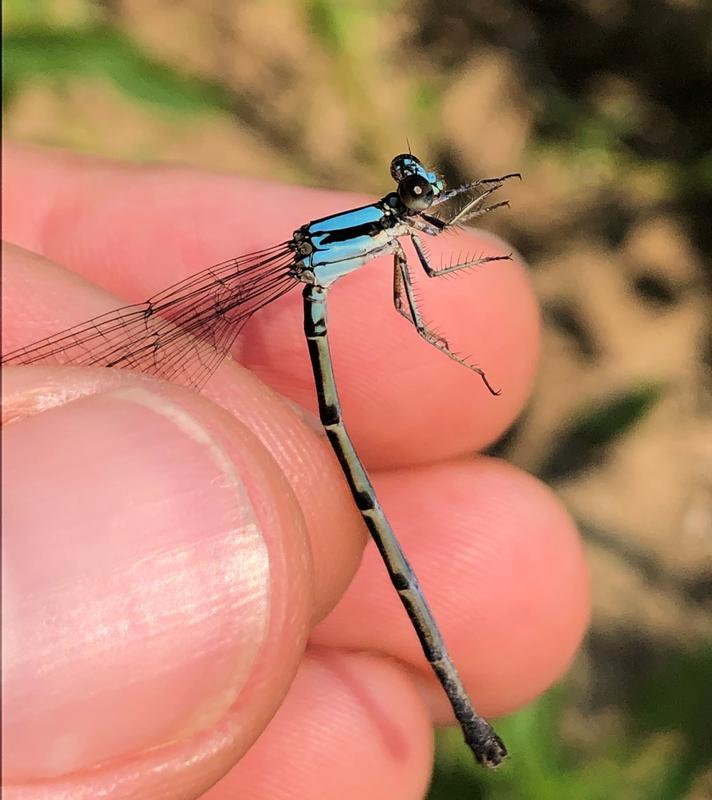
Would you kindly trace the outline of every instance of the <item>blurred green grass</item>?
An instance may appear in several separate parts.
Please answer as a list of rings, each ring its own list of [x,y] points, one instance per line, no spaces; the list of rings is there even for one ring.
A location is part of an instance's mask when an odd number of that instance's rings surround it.
[[[6,36],[4,43],[5,65],[3,87],[4,103],[11,103],[18,91],[30,81],[60,82],[64,77],[87,76],[104,78],[112,82],[128,96],[136,100],[157,104],[166,109],[191,114],[219,110],[230,110],[229,94],[220,86],[183,75],[146,57],[134,43],[122,33],[102,25],[83,32],[61,31],[53,30],[44,25],[33,25]]]
[[[633,800],[678,800],[687,796],[695,780],[710,765],[709,721],[712,717],[712,693],[704,689],[712,672],[712,647],[693,652],[668,654],[653,671],[642,679],[626,699],[620,730],[585,747],[580,742],[568,741],[563,723],[570,698],[566,684],[553,688],[529,707],[498,722],[497,729],[508,744],[512,756],[507,766],[494,773],[485,771],[474,765],[470,753],[460,740],[459,731],[453,730],[439,733],[435,772],[429,800],[449,800],[466,797],[472,800]]]
[[[76,3],[68,19],[57,15],[58,4],[35,0],[10,0],[4,10],[3,49],[3,102],[6,107],[11,104],[20,90],[29,84],[41,82],[61,84],[63,80],[79,76],[101,77],[111,82],[129,97],[138,101],[156,104],[167,110],[192,114],[217,110],[228,111],[231,106],[229,93],[219,85],[183,74],[150,58],[122,31],[105,23],[101,17],[92,13],[93,4],[88,2]]]
[[[507,765],[493,775],[475,767],[456,730],[438,734],[437,759],[430,800],[477,798],[484,800],[602,800],[610,798],[669,800],[684,798],[710,762],[709,727],[712,716],[712,692],[707,688],[712,674],[712,649],[674,651],[653,659],[635,688],[616,704],[617,730],[593,732],[589,740],[569,736],[567,720],[573,706],[587,704],[570,678],[518,713],[500,721],[498,728],[513,754]],[[8,108],[23,88],[38,81],[57,85],[74,76],[102,77],[138,103],[149,103],[175,114],[233,113],[242,100],[228,87],[181,72],[152,59],[129,35],[111,24],[99,5],[79,0],[63,6],[45,0],[8,0],[4,7],[3,102]],[[588,467],[609,443],[620,439],[655,406],[662,389],[643,386],[593,408],[585,408],[564,426],[543,463],[540,476],[551,481]],[[580,99],[552,81],[540,130],[542,144],[612,158],[622,139],[635,133],[636,119],[628,115],[617,119],[581,105]],[[315,38],[332,60],[335,74],[352,97],[362,98],[363,88],[355,78],[359,39],[354,33],[384,11],[375,5],[314,0],[303,4]],[[712,190],[712,157],[708,152],[679,162],[655,156],[679,194],[692,191],[696,196]],[[446,71],[435,71],[419,77],[411,94],[415,114],[429,117],[439,105]]]

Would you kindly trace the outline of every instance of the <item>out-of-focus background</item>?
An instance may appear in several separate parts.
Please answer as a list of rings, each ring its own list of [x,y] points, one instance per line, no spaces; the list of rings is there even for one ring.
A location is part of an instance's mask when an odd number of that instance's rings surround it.
[[[537,386],[523,417],[492,450],[540,476],[561,495],[583,530],[593,578],[593,624],[580,655],[565,679],[537,702],[497,726],[517,756],[493,777],[474,767],[455,733],[440,734],[431,800],[462,797],[514,800],[659,800],[712,798],[712,51],[712,6],[708,0],[385,0],[267,0],[235,2],[216,0],[5,0],[4,133],[17,138],[133,160],[172,160],[263,177],[383,194],[390,157],[410,145],[454,181],[520,170],[526,179],[510,189],[513,211],[488,218],[487,227],[508,238],[528,260],[545,315],[544,350]]]

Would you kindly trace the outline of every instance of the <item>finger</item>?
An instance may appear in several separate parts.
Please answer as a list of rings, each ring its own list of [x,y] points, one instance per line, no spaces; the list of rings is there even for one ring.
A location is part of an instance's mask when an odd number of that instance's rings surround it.
[[[563,673],[578,647],[588,621],[589,595],[587,571],[576,528],[560,502],[545,485],[506,463],[484,457],[374,475],[378,495],[419,578],[446,641],[479,711],[493,717],[528,703]],[[311,633],[311,641],[325,647],[372,650],[386,653],[413,666],[425,677],[437,721],[451,719],[442,691],[433,680],[407,618],[390,585],[375,550],[367,549],[362,566],[338,607]]]
[[[368,463],[377,466],[422,462],[472,450],[496,438],[515,418],[530,388],[538,349],[538,319],[534,297],[520,260],[497,262],[455,279],[426,280],[423,315],[443,331],[452,347],[480,364],[503,396],[492,399],[476,376],[420,340],[413,328],[392,309],[392,264],[381,258],[354,274],[331,293],[331,330],[338,378],[351,432]],[[362,198],[342,193],[306,190],[177,168],[140,169],[34,150],[12,150],[4,168],[9,193],[25,199],[6,211],[4,227],[7,238],[56,260],[129,300],[139,300],[210,264],[287,238],[304,222],[366,201]],[[255,315],[243,337],[241,360],[277,389],[308,408],[315,408],[311,375],[301,332],[301,304],[297,291]],[[471,252],[500,255],[508,249],[493,237],[469,232],[433,240],[431,248],[435,265],[443,253]]]
[[[111,797],[136,797],[137,787],[152,786],[148,796],[182,796],[170,790],[196,779],[194,770],[215,780],[252,743],[279,704],[296,669],[313,612],[309,544],[296,501],[274,461],[247,428],[207,400],[168,384],[128,379],[121,385],[18,420],[4,428],[3,510],[4,624],[3,674],[4,778],[8,786],[51,784],[72,772],[92,797],[114,781],[122,786]],[[136,777],[134,759],[157,765]]]
[[[258,742],[231,772],[204,796],[204,800],[226,800],[239,797],[243,800],[330,800],[334,798],[360,800],[365,797],[375,800],[419,800],[425,795],[432,765],[432,730],[425,707],[412,682],[396,664],[367,654],[341,653],[320,650],[309,654],[304,661],[283,705]]]

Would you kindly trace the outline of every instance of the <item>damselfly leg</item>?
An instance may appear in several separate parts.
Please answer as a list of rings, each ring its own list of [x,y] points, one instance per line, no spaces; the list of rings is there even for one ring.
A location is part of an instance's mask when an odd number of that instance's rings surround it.
[[[422,213],[420,220],[414,220],[409,234],[419,261],[428,277],[438,277],[452,274],[492,262],[511,259],[511,254],[501,255],[479,256],[438,268],[432,266],[418,231],[431,236],[437,236],[466,220],[488,213],[498,208],[509,205],[506,200],[483,208],[482,204],[488,196],[502,186],[503,182],[512,177],[520,177],[518,172],[495,179],[489,179],[465,185],[446,194],[449,201],[462,194],[469,193],[484,185],[489,187],[466,203],[464,207],[445,220]],[[394,304],[397,311],[415,327],[418,334],[427,342],[456,362],[478,374],[489,391],[494,395],[501,394],[491,384],[482,368],[452,351],[446,338],[425,324],[416,300],[406,254],[398,242],[394,254]],[[403,303],[403,294],[406,300],[407,310]]]
[[[426,342],[435,347],[457,363],[478,374],[491,394],[498,396],[501,392],[493,388],[488,379],[484,370],[451,350],[447,339],[438,332],[428,327],[424,322],[417,304],[408,265],[407,257],[400,244],[394,255],[394,304],[397,311],[414,326],[417,332]],[[493,261],[510,259],[510,256],[490,256],[471,260],[439,271],[433,271],[433,276],[447,274]],[[427,258],[415,235],[413,240],[422,262],[427,263]],[[407,302],[407,311],[403,306],[403,293]]]

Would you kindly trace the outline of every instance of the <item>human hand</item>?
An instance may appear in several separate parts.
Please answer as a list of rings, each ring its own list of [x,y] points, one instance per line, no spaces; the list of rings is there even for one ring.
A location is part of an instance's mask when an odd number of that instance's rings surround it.
[[[4,502],[4,780],[7,799],[75,797],[149,798],[422,798],[433,758],[431,725],[450,722],[449,709],[372,546],[360,558],[367,537],[337,463],[315,419],[298,408],[316,408],[303,334],[299,291],[295,291],[258,313],[238,340],[235,362],[225,361],[202,394],[125,371],[44,366],[4,369]],[[538,348],[538,316],[526,275],[519,261],[495,263],[451,281],[419,279],[426,311],[457,348],[473,354],[503,395],[492,399],[477,377],[425,344],[392,308],[390,261],[379,260],[343,280],[330,293],[331,340],[346,422],[438,620],[479,712],[496,717],[533,699],[566,669],[588,621],[586,569],[573,524],[548,488],[498,460],[469,455],[502,433],[520,410],[530,387]],[[5,255],[4,352],[131,301],[139,301],[207,265],[287,238],[303,222],[355,205],[359,198],[171,167],[142,168],[13,146],[5,152],[4,235],[12,244]],[[501,242],[474,232],[432,241],[433,255],[463,250],[502,252]]]

